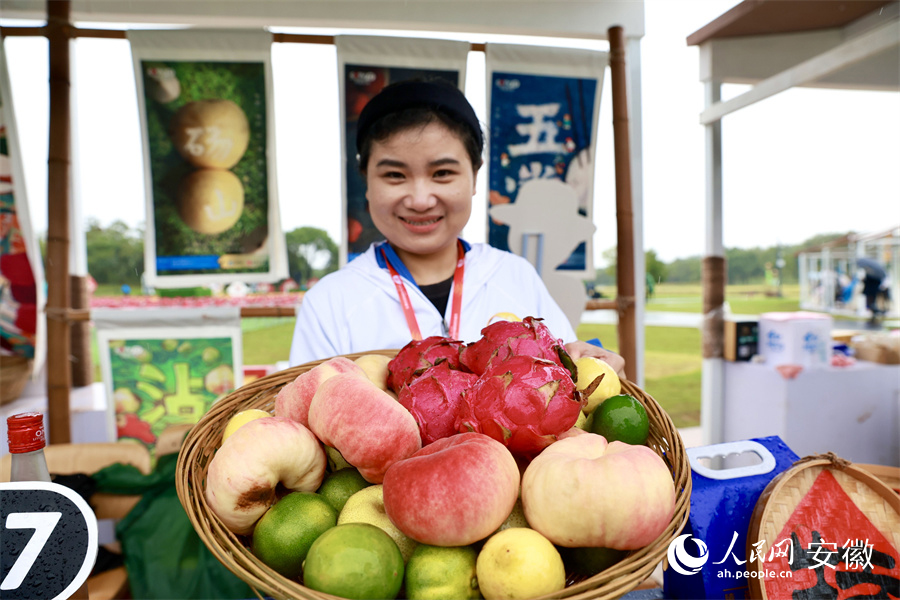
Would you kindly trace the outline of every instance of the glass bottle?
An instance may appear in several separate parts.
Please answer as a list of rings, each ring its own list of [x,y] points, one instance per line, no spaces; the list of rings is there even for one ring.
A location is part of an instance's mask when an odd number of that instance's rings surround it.
[[[45,433],[42,413],[36,412],[26,412],[7,417],[7,425],[8,443],[11,461],[10,482],[34,481],[50,482],[51,479],[44,454],[45,440]]]
[[[7,430],[9,451],[11,456],[10,465],[10,482],[26,482],[30,481],[51,482],[51,478],[43,450],[46,444],[43,414],[36,412],[26,412],[7,417]],[[70,596],[70,600],[85,600],[89,598],[88,584],[86,582]]]

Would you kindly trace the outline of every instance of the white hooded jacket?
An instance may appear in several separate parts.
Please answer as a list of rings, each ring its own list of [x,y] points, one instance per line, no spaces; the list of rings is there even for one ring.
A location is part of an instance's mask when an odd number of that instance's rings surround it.
[[[305,294],[298,310],[290,357],[291,366],[339,355],[381,349],[400,349],[412,339],[395,285],[386,269],[379,266],[374,243],[367,251],[336,272],[327,275]],[[471,245],[465,256],[465,263],[459,337],[465,342],[473,342],[481,337],[481,331],[496,313],[507,312],[522,318],[527,316],[540,317],[554,335],[567,343],[577,339],[573,328],[530,263],[520,256],[479,243]],[[452,302],[448,302],[445,314],[441,315],[415,283],[403,278],[423,338],[436,335],[447,336]]]

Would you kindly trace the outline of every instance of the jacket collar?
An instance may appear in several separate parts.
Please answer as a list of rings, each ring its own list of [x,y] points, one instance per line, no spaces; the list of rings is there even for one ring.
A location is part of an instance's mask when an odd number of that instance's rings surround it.
[[[385,256],[400,276],[418,287],[413,277],[405,265],[388,242],[384,241],[375,245],[374,250],[375,258],[379,267],[383,269],[387,269],[387,263],[385,260]],[[459,238],[463,245],[464,251],[467,252],[471,249],[471,245],[463,239]]]

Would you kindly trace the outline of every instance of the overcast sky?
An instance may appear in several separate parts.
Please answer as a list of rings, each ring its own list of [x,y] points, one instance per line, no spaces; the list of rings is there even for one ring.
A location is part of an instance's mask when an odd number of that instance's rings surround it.
[[[796,244],[822,232],[879,231],[900,224],[900,93],[793,89],[724,118],[724,239],[726,247],[765,247],[777,244]],[[642,41],[644,219],[644,245],[666,261],[705,254],[705,201],[703,128],[699,123],[704,91],[698,80],[698,49],[687,46],[684,38],[738,3],[734,0],[650,0],[645,3],[646,34]],[[278,185],[283,230],[309,225],[326,229],[334,240],[340,240],[340,158],[336,56],[333,45],[273,44]],[[141,147],[133,70],[128,45],[124,40],[82,39],[76,42],[74,75],[78,118],[75,157],[83,210],[82,223],[93,217],[105,225],[119,219],[136,228],[145,221]],[[5,40],[32,220],[37,231],[46,231],[47,83],[45,40],[13,37]],[[615,245],[615,225],[610,85],[608,76],[603,86],[599,127],[594,217],[597,228],[594,244],[598,267],[602,251]],[[484,121],[484,60],[483,53],[471,52],[466,89]],[[474,217],[464,234],[471,241],[484,241],[484,219]],[[486,173],[482,173],[474,215],[484,215]],[[557,45],[606,49],[605,42],[557,41]],[[726,97],[742,91],[738,86],[727,86]],[[538,40],[506,37],[501,41],[534,42]],[[472,35],[460,39],[486,41]]]

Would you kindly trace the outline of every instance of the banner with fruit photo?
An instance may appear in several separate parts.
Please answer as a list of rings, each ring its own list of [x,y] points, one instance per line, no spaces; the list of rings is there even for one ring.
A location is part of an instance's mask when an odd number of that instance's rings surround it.
[[[280,225],[274,159],[274,122],[271,57],[272,34],[262,31],[129,31],[136,81],[144,149],[147,222],[145,237],[145,265],[148,285],[160,287],[189,287],[208,284],[271,282],[287,278],[286,249]]]
[[[9,379],[4,378],[4,386],[13,386],[13,372],[19,368],[16,362],[34,361],[31,368],[36,371],[41,368],[44,353],[43,336],[44,320],[39,318],[44,306],[43,275],[37,238],[31,225],[14,114],[11,89],[3,47],[0,43],[0,355],[4,356],[2,369],[8,369]]]
[[[489,115],[489,205],[488,236],[490,245],[531,257],[536,253],[538,264],[542,261],[541,253],[558,246],[554,241],[561,237],[567,244],[559,257],[545,257],[551,266],[573,275],[593,276],[592,217],[597,125],[603,77],[608,60],[608,53],[591,50],[494,44],[488,44],[486,49],[487,91]],[[516,211],[516,202],[529,205],[530,221]],[[534,181],[562,182],[566,187],[528,185]]]
[[[97,331],[102,376],[108,400],[110,439],[126,439],[146,445],[152,452],[161,433],[169,427],[196,424],[215,401],[237,388],[236,375],[242,370],[242,344],[239,307],[210,307],[200,309],[178,308],[132,310],[98,309],[91,312]]]
[[[342,153],[344,164],[344,176],[342,180],[346,236],[341,245],[342,265],[364,252],[371,244],[385,239],[371,221],[367,208],[365,180],[360,173],[356,158],[356,121],[366,103],[386,86],[395,82],[417,78],[428,79],[441,78],[462,89],[465,82],[465,69],[470,43],[460,41],[358,36],[336,36],[335,43],[337,48],[340,87],[342,132]]]

